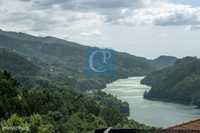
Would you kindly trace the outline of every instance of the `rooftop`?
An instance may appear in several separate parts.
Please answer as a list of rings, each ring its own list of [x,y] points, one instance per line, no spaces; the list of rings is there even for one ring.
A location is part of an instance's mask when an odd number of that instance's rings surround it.
[[[94,133],[200,133],[200,119],[195,119],[197,120],[188,121],[190,122],[182,123],[183,124],[173,126],[162,130],[163,129],[159,130],[155,131],[156,130],[151,131],[153,130],[145,130],[129,129],[110,129],[112,128],[108,129],[100,129],[96,130],[96,132]]]
[[[200,133],[200,119],[195,119],[197,120],[193,120],[182,124],[173,126],[166,129],[182,130],[199,130]]]

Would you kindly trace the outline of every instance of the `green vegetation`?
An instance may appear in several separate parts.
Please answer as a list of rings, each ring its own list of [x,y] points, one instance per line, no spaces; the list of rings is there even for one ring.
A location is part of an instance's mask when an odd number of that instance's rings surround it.
[[[108,107],[115,108],[124,116],[129,116],[129,106],[127,102],[124,102],[109,94],[105,94],[107,93],[100,91],[98,91],[93,94],[92,95],[95,100],[99,102],[103,105]]]
[[[128,104],[122,102],[111,96],[106,95],[105,93],[99,92],[91,94],[84,94],[76,92],[68,88],[61,89],[32,88],[25,88],[18,83],[10,74],[6,72],[0,73],[0,116],[1,120],[0,124],[2,133],[16,133],[20,132],[27,133],[52,133],[57,132],[64,133],[68,132],[71,133],[88,133],[92,132],[97,128],[101,128],[110,126],[117,127],[125,127],[140,128],[144,128],[145,126],[136,122],[132,120],[127,120],[127,115],[122,108]],[[111,107],[109,103],[113,103]]]
[[[151,63],[153,67],[157,70],[160,70],[164,68],[169,67],[173,65],[174,65],[175,61],[176,63],[177,58],[176,57],[168,56],[161,56],[153,60],[152,61]]]
[[[56,78],[59,79],[67,76],[71,78],[76,79],[76,87],[84,91],[86,90],[97,89],[101,89],[105,87],[105,84],[112,81],[120,78],[124,78],[132,76],[142,76],[162,67],[162,68],[169,65],[173,63],[174,58],[161,58],[157,60],[148,60],[144,58],[131,55],[130,54],[113,51],[113,53],[115,56],[116,64],[113,64],[116,71],[114,77],[112,76],[103,77],[96,75],[89,76],[85,75],[84,70],[86,66],[87,60],[87,54],[91,49],[95,49],[99,50],[99,48],[90,47],[81,45],[76,43],[52,37],[37,37],[22,33],[11,32],[7,32],[0,30],[0,48],[5,48],[18,54],[24,58],[28,59],[29,62],[32,62],[32,68],[27,66],[19,71],[17,66],[12,66],[15,68],[11,70],[9,69],[10,72],[14,72],[18,74],[20,71],[29,72],[36,74],[37,78],[42,79],[45,83],[51,76],[51,80],[57,81]],[[33,66],[36,65],[42,70],[36,73],[34,69],[39,69]],[[6,60],[13,61],[14,57]],[[4,67],[9,65],[2,63],[5,65],[2,67],[5,71]],[[28,64],[26,62],[20,64]],[[3,58],[2,61],[6,61]],[[4,56],[7,58],[7,55]]]
[[[146,84],[152,86],[152,89],[147,93],[145,93],[144,97],[150,99],[157,99],[166,101],[175,102],[186,104],[191,104],[196,105],[200,107],[200,89],[199,91],[200,85],[200,59],[193,57],[185,57],[185,58],[177,60],[177,61],[174,66],[158,71],[148,75],[141,83]]]
[[[37,74],[40,70],[40,67],[39,67],[33,63],[29,61],[23,57],[18,55],[13,51],[5,49],[0,49],[0,69],[2,70],[6,70],[11,72],[17,75],[29,76],[33,76]]]
[[[79,44],[51,37],[36,37],[21,33],[9,32],[0,31],[0,48],[4,48],[13,50],[17,53],[27,58],[42,68],[42,70],[54,76],[56,76],[64,74],[75,78],[81,83],[86,82],[93,80],[96,85],[91,87],[98,88],[103,88],[99,83],[104,84],[113,80],[113,77],[102,78],[95,74],[93,77],[86,77],[84,71],[87,61],[87,54],[91,49],[95,49],[100,50],[98,48],[83,46]],[[126,53],[122,53],[115,51],[113,51],[116,57],[115,57],[117,61],[114,69],[116,69],[116,79],[131,76],[145,75],[153,70],[147,59],[130,55]],[[88,89],[86,85],[85,89],[82,85],[81,90]]]
[[[129,107],[128,103],[119,100],[115,97],[99,91],[101,89],[105,88],[106,84],[120,78],[125,78],[131,76],[140,76],[145,75],[155,70],[166,66],[165,61],[163,63],[162,58],[154,61],[124,53],[113,51],[116,56],[116,61],[115,68],[116,72],[114,78],[112,75],[107,77],[96,75],[85,75],[84,70],[86,61],[85,54],[89,50],[94,48],[85,46],[75,43],[51,37],[35,37],[22,33],[8,32],[0,31],[0,72],[0,99],[0,124],[1,128],[0,132],[5,133],[68,133],[92,133],[97,128],[107,127],[130,128],[150,128],[140,124],[133,120],[128,120],[129,111]],[[164,58],[168,61],[167,66],[173,65],[174,58]],[[92,94],[87,92],[92,90]]]

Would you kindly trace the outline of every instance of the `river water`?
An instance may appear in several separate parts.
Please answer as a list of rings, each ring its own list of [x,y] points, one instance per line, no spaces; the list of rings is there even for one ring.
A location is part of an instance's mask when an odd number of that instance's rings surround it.
[[[143,96],[144,92],[149,90],[151,88],[150,87],[140,84],[140,81],[145,77],[130,77],[132,78],[125,79],[121,79],[109,84],[107,84],[107,86],[104,90],[104,92],[114,95],[120,99],[129,103],[130,109],[130,118],[142,123],[152,126],[159,127],[168,127],[195,119],[200,118],[200,109],[197,109],[193,106],[187,106],[179,104],[169,103],[156,101],[152,101],[144,99]]]

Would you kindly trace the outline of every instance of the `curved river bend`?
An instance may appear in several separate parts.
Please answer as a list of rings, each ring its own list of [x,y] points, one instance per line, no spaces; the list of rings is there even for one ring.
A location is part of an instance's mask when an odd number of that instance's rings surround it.
[[[145,100],[143,97],[144,92],[149,90],[151,88],[150,87],[140,84],[140,81],[145,77],[131,77],[133,78],[123,79],[117,80],[117,81],[107,85],[107,86],[104,90],[104,92],[117,96],[120,99],[129,103],[130,109],[130,118],[134,119],[139,122],[142,123],[152,126],[159,127],[167,127],[178,124],[198,118],[200,118],[200,109],[195,109],[195,107],[193,106],[187,106],[178,104],[168,103],[156,101]]]

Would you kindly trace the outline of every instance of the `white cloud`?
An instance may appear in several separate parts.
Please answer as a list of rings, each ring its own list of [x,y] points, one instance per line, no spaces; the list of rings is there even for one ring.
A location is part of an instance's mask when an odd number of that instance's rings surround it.
[[[95,30],[91,31],[87,32],[87,31],[80,33],[80,35],[85,36],[101,36],[102,35],[101,31],[97,30]]]
[[[190,26],[186,26],[186,30],[195,31],[199,31],[200,29],[200,25],[188,25]]]
[[[139,6],[142,0],[29,0],[32,1],[36,6],[40,6],[42,8],[50,8],[55,5],[59,5],[64,9],[84,10],[88,10],[105,9],[121,8],[128,7],[133,7]]]
[[[144,4],[146,2],[145,6],[143,8],[135,9],[130,9],[122,10],[119,18],[115,20],[111,21],[115,23],[134,25],[149,24],[161,26],[170,26],[189,25],[199,25],[200,23],[200,8],[195,8],[189,5],[175,4],[159,1],[158,0],[153,2],[151,0],[144,0]]]
[[[81,31],[92,30],[99,27],[102,23],[104,20],[104,16],[100,15],[95,12],[85,12],[69,10],[64,10],[59,6],[54,5],[53,7],[44,9],[39,8],[37,9],[34,7],[32,2],[25,1],[14,0],[11,2],[7,2],[6,0],[2,0],[1,8],[0,13],[0,26],[1,28],[5,28],[6,30],[17,31],[26,32],[36,34],[44,34],[44,32],[47,36],[49,33],[54,33],[50,35],[65,37],[68,33],[73,32],[75,32],[80,33]]]
[[[102,25],[106,23],[130,25],[132,26],[137,25],[143,25],[170,26],[176,26],[181,25],[186,26],[191,25],[192,29],[200,25],[200,8],[187,5],[170,3],[162,0],[96,0],[42,0],[44,1],[36,0],[0,0],[0,27],[4,28],[4,27],[8,30],[15,30],[24,32],[35,33],[46,33],[46,34],[55,32],[56,34],[63,30],[67,33],[73,32],[77,32],[77,34],[85,35],[100,34],[94,31],[95,28],[99,32]]]

